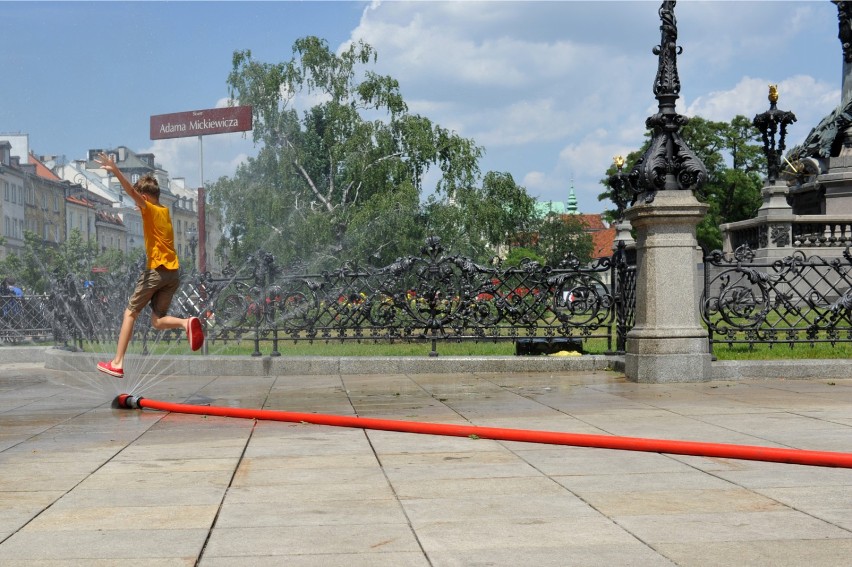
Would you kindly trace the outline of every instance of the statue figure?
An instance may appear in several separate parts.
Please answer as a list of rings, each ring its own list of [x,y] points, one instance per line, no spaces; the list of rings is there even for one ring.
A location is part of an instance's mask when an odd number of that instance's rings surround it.
[[[838,11],[839,28],[838,37],[841,43],[845,62],[852,63],[852,2],[837,0],[831,0],[836,4]]]

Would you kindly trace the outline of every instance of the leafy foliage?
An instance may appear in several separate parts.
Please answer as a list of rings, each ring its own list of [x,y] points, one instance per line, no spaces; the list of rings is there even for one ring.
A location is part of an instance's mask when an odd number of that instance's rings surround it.
[[[367,262],[380,261],[422,243],[422,221],[419,201],[427,174],[434,168],[438,177],[432,190],[437,197],[451,198],[468,190],[477,182],[482,151],[475,143],[439,126],[427,118],[410,112],[401,94],[397,80],[364,68],[378,57],[372,46],[360,41],[336,55],[321,38],[305,37],[294,42],[292,59],[279,63],[256,62],[249,50],[234,52],[232,70],[227,81],[231,98],[254,108],[253,137],[260,147],[258,155],[239,167],[233,179],[219,179],[209,193],[229,224],[230,236],[227,245],[233,258],[261,248],[274,252],[285,263],[298,263],[309,268],[351,259]],[[315,103],[299,112],[309,101]]]
[[[544,259],[547,265],[556,266],[569,254],[574,256],[582,262],[589,262],[593,251],[593,244],[591,235],[586,232],[580,217],[573,215],[559,215],[551,212],[541,222],[538,229],[538,236],[533,246],[538,255]]]
[[[69,275],[79,282],[93,278],[92,267],[97,266],[106,268],[108,272],[123,272],[137,263],[140,257],[145,256],[142,248],[126,254],[119,250],[99,250],[96,241],[83,239],[79,229],[73,229],[65,241],[55,246],[46,245],[44,241],[33,233],[27,231],[24,235],[24,250],[19,254],[10,254],[0,262],[0,273],[4,277],[12,277],[24,289],[29,293],[44,293],[50,291],[53,283]]]

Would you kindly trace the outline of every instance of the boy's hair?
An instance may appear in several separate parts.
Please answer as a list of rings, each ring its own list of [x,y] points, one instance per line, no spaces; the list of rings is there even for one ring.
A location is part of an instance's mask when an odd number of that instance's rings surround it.
[[[156,178],[151,174],[146,174],[137,181],[135,185],[136,190],[143,194],[148,194],[158,199],[160,195],[160,189]]]

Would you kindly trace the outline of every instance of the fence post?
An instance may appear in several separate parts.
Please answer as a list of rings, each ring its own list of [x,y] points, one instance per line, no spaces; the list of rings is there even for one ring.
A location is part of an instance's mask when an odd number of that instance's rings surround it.
[[[709,380],[711,373],[708,335],[700,323],[697,303],[699,280],[695,254],[696,243],[695,228],[704,216],[708,206],[697,201],[692,192],[667,190],[657,192],[654,202],[636,205],[625,213],[637,232],[637,269],[635,325],[627,335],[625,362],[625,373],[628,379],[638,382],[688,382]]]

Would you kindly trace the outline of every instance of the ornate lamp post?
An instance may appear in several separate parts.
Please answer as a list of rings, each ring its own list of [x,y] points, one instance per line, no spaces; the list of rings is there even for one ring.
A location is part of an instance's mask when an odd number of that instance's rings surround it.
[[[635,252],[635,242],[631,234],[632,226],[624,217],[625,212],[635,199],[637,194],[629,177],[623,170],[626,162],[623,156],[619,155],[613,158],[616,169],[616,173],[610,176],[607,181],[610,188],[610,200],[616,205],[617,219],[615,224],[617,233],[613,250],[623,247]]]
[[[768,181],[770,185],[774,184],[781,169],[781,161],[785,147],[787,127],[797,120],[795,114],[789,111],[778,110],[777,103],[779,97],[776,85],[769,85],[769,92],[770,110],[756,115],[753,120],[753,124],[761,133],[764,152],[767,158],[768,170]]]
[[[186,229],[186,235],[188,239],[188,243],[190,247],[192,260],[193,272],[196,268],[196,249],[198,242],[198,232],[195,227],[191,227]]]
[[[86,218],[87,222],[86,231],[86,239],[91,241],[91,223],[90,212],[92,207],[92,203],[88,186],[88,179],[81,173],[77,173],[74,177],[74,183],[84,188],[86,195]]]
[[[610,188],[610,199],[616,206],[617,216],[619,221],[623,220],[624,214],[626,210],[635,200],[637,194],[629,177],[623,170],[625,165],[625,158],[620,155],[613,158],[613,162],[616,168],[616,173],[612,175],[608,178],[607,183]]]
[[[787,127],[797,120],[792,112],[777,109],[778,94],[777,85],[769,85],[769,110],[755,116],[752,123],[761,133],[763,148],[767,161],[767,177],[762,192],[763,203],[757,212],[757,217],[760,221],[758,228],[758,248],[756,257],[760,260],[772,260],[785,257],[791,253],[793,211],[787,200],[789,189],[786,182],[778,179],[782,172],[782,159],[785,148]],[[789,163],[789,169],[783,174],[797,176],[805,169],[802,163],[797,161],[796,165]],[[726,251],[733,248],[728,231],[723,231]]]
[[[653,129],[653,136],[649,147],[627,176],[633,195],[633,203],[624,216],[636,230],[637,274],[635,326],[626,336],[625,373],[629,379],[639,382],[682,382],[708,380],[711,373],[707,331],[701,326],[697,299],[700,286],[697,265],[700,261],[697,252],[696,228],[709,207],[697,201],[693,192],[703,184],[707,176],[705,167],[680,136],[680,129],[688,120],[674,111],[680,88],[676,59],[683,49],[677,45],[677,29],[673,1],[664,1],[659,9],[661,41],[652,51],[659,59],[653,91],[658,103],[658,112],[646,120],[646,127]],[[620,185],[623,178],[616,174],[613,184]]]

